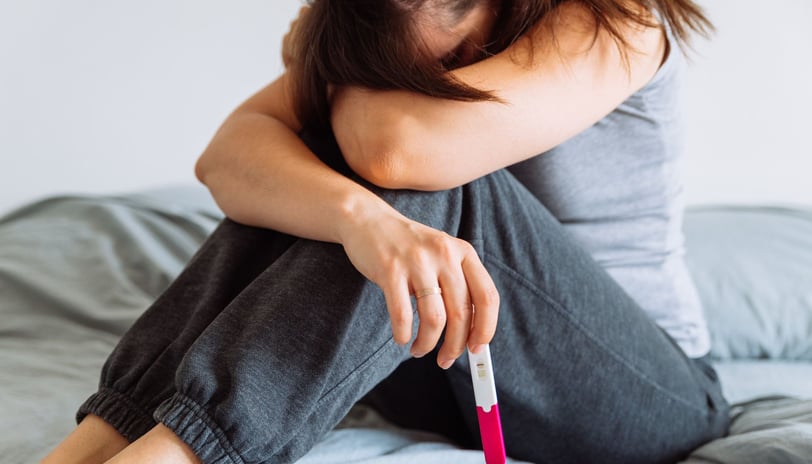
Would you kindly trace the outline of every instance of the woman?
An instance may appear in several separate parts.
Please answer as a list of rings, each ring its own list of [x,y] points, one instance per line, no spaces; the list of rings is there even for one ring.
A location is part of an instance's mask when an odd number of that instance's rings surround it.
[[[79,409],[79,426],[44,462],[294,462],[363,397],[396,423],[439,431],[476,447],[477,427],[464,351],[492,342],[508,455],[533,462],[672,462],[727,431],[728,409],[713,371],[704,358],[710,345],[698,301],[681,258],[678,123],[674,106],[681,58],[673,46],[710,26],[692,1],[370,0],[314,0],[286,40],[287,73],[245,102],[228,118],[198,162],[197,174],[228,216],[166,293],[135,323],[105,364],[100,390]]]

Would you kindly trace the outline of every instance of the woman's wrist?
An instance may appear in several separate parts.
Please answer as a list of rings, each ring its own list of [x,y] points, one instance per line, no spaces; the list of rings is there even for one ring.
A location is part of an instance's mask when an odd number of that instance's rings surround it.
[[[359,186],[359,188],[347,195],[343,200],[338,208],[339,214],[335,227],[336,241],[343,245],[347,245],[348,239],[356,235],[360,229],[369,229],[369,225],[388,217],[397,217],[401,214],[383,200],[371,192]]]

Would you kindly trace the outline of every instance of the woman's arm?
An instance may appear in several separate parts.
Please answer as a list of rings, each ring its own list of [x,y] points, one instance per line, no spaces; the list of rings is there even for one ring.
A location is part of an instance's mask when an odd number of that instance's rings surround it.
[[[442,298],[424,298],[418,306],[420,326],[411,350],[414,355],[422,355],[433,350],[445,328],[445,340],[436,360],[445,369],[461,355],[467,345],[473,348],[490,341],[495,331],[498,309],[498,292],[471,244],[406,218],[370,191],[328,167],[309,150],[296,134],[300,126],[293,112],[285,75],[246,101],[229,116],[202,155],[196,166],[196,175],[209,188],[218,204],[231,219],[245,224],[273,229],[297,236],[342,244],[354,267],[383,290],[392,322],[393,336],[396,342],[406,344],[411,339],[413,310],[409,295],[416,290],[440,284],[444,287]],[[472,315],[470,304],[476,305],[477,311]]]
[[[542,21],[528,35],[500,54],[452,72],[455,78],[474,87],[493,91],[503,102],[461,102],[434,98],[403,91],[376,92],[357,89],[343,89],[336,94],[333,107],[333,128],[346,160],[359,175],[382,187],[439,190],[457,186],[550,149],[597,122],[650,80],[662,63],[667,44],[662,28],[646,28],[636,25],[623,25],[621,29],[630,46],[627,64],[614,40],[605,30],[596,31],[592,14],[576,2],[570,2]]]
[[[337,243],[341,242],[339,226],[357,215],[358,210],[371,209],[361,204],[375,202],[367,190],[329,168],[310,151],[297,135],[300,125],[292,110],[285,74],[240,105],[225,121],[199,159],[195,167],[196,177],[209,188],[214,198],[225,214],[235,221],[254,226],[269,228],[301,237]]]

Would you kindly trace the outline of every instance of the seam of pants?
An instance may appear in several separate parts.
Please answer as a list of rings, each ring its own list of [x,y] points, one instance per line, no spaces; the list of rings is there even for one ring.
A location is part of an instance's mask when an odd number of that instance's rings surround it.
[[[349,373],[334,386],[322,395],[316,402],[317,407],[327,400],[338,390],[347,383],[348,383],[350,378],[354,377],[363,371],[368,367],[374,363],[374,361],[382,356],[384,352],[393,348],[397,349],[398,345],[394,341],[391,336],[387,341],[376,350],[356,368]]]
[[[492,257],[488,262],[512,277],[515,281],[529,290],[547,303],[569,323],[581,332],[597,346],[617,361],[655,389],[675,401],[703,414],[707,414],[707,410],[673,394],[673,393],[664,388],[640,371],[623,357],[599,339],[575,318],[571,317],[571,313],[545,291],[537,286],[531,281],[516,271],[510,266]]]
[[[316,402],[317,407],[325,401],[345,384],[349,382],[350,379],[360,373],[368,367],[388,349],[399,346],[393,342],[393,337],[390,337],[366,359],[331,388],[324,393]]]

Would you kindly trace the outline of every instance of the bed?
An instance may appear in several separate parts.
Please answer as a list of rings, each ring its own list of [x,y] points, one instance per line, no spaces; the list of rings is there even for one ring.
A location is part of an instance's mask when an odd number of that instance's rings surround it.
[[[202,187],[182,186],[115,196],[54,196],[20,207],[0,219],[0,462],[11,464],[36,462],[74,427],[73,416],[78,405],[94,390],[102,362],[126,328],[170,282],[222,216]],[[707,444],[686,457],[686,463],[784,464],[812,462],[812,208],[707,206],[688,210],[685,227],[688,246],[687,258],[702,297],[713,336],[713,357],[735,417],[730,436]],[[368,464],[430,463],[484,463],[481,451],[459,449],[444,438],[419,431],[399,429],[359,405],[299,464],[363,463]]]

